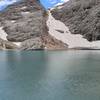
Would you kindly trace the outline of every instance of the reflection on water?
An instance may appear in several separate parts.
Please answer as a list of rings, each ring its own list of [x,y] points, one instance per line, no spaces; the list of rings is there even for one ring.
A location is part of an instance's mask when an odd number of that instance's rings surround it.
[[[100,52],[98,51],[48,51],[31,51],[23,52],[1,51],[0,54],[0,100],[100,100]]]

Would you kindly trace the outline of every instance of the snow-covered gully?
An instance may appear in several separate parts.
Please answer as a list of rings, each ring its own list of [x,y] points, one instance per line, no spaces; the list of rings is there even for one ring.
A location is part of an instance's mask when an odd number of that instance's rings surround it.
[[[68,44],[69,48],[75,48],[80,47],[85,48],[100,49],[100,41],[96,41],[90,42],[84,38],[83,39],[82,35],[76,34],[78,35],[72,34],[71,33],[68,28],[69,27],[64,26],[66,25],[60,21],[55,19],[51,14],[50,11],[48,11],[49,15],[47,22],[47,25],[49,29],[49,34],[56,38],[57,39],[67,44]],[[62,33],[56,30],[60,30],[65,32],[63,33]]]

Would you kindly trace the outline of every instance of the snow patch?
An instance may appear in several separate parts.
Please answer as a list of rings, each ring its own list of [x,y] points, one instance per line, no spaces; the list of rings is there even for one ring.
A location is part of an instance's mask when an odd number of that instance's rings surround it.
[[[7,35],[6,33],[3,29],[3,27],[0,27],[0,38],[4,40],[7,40],[6,36],[7,38]]]
[[[15,23],[16,21],[15,20],[11,20],[11,23]]]
[[[28,7],[25,6],[20,9],[24,10]]]
[[[19,47],[21,47],[21,42],[11,42],[14,44],[18,46]]]
[[[61,0],[61,2],[56,4],[55,6],[51,8],[51,10],[55,9],[56,6],[58,10],[59,9],[63,8],[63,4],[69,1],[70,0]]]
[[[97,41],[89,42],[87,39],[83,38],[83,36],[79,34],[75,35],[76,34],[71,34],[71,32],[70,32],[68,27],[66,26],[65,25],[65,24],[60,21],[55,19],[51,14],[49,10],[48,13],[49,11],[49,17],[47,21],[47,25],[49,29],[49,34],[56,38],[57,39],[67,44],[68,44],[69,48],[83,47],[86,48],[100,49],[100,41]],[[65,32],[63,34],[58,31],[55,30],[61,30]]]
[[[63,3],[70,1],[68,0],[61,0],[65,2]]]
[[[8,41],[6,37],[7,37],[7,33],[3,30],[3,27],[0,27],[0,38],[4,40]],[[18,46],[19,48],[21,46],[21,42],[11,42],[14,44]]]

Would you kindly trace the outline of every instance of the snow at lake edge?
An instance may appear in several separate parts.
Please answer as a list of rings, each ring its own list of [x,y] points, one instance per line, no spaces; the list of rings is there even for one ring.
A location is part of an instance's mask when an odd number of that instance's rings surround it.
[[[69,48],[75,48],[80,47],[87,48],[100,49],[100,41],[97,41],[89,42],[87,39],[83,38],[83,36],[79,34],[75,35],[76,34],[71,34],[71,33],[68,28],[67,25],[66,27],[64,23],[60,21],[55,19],[51,14],[50,11],[48,11],[49,15],[47,22],[47,25],[49,29],[49,34],[56,38],[57,39],[67,44],[68,44]],[[57,30],[61,30],[65,32],[63,34],[57,31]]]

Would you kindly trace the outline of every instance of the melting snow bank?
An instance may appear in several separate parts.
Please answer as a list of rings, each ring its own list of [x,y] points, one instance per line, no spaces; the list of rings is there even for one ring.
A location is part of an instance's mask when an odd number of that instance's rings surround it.
[[[3,27],[0,27],[0,38],[4,40],[7,40],[6,36],[7,38],[7,35],[6,33],[3,29]]]
[[[96,49],[100,49],[100,41],[89,42],[88,40],[82,37],[82,35],[76,34],[78,35],[72,34],[71,33],[68,28],[69,27],[64,26],[66,25],[60,21],[55,19],[51,14],[50,11],[48,11],[49,15],[49,17],[47,21],[47,25],[49,29],[49,34],[56,38],[57,39],[69,45],[67,46],[70,48],[87,48]],[[64,32],[63,33],[59,31],[56,30],[60,30]]]
[[[4,40],[8,41],[6,37],[7,37],[7,33],[3,30],[3,27],[0,27],[0,37],[3,41]],[[21,47],[21,42],[11,42],[14,44],[18,46],[19,47]]]

